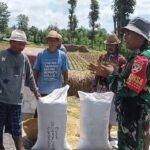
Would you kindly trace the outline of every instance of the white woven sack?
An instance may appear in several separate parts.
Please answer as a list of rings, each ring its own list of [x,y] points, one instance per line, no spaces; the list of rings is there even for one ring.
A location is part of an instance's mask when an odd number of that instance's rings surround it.
[[[113,98],[114,94],[113,92],[99,93],[93,92],[95,93],[87,93],[79,91],[78,92],[80,99],[80,107],[81,111],[80,116],[80,137],[79,144],[77,148],[77,150],[108,150],[111,148],[110,144],[108,140],[108,132],[109,118],[110,114],[111,102]]]
[[[71,148],[67,142],[66,139],[66,133],[67,113],[67,92],[69,88],[68,84],[67,86],[64,87],[59,89],[54,90],[52,93],[47,96],[43,97],[39,101],[37,105],[38,117],[38,136],[36,144],[33,146],[32,150],[71,150]]]

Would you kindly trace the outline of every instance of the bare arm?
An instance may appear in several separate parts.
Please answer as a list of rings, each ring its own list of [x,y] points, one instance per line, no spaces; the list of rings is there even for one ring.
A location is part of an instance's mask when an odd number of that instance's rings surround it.
[[[33,72],[36,84],[38,86],[39,73],[38,71],[34,70],[33,71]]]
[[[26,78],[26,84],[34,94],[37,100],[39,99],[40,95],[38,91],[38,89],[36,85],[35,79],[34,78],[33,73],[30,62],[29,61],[27,57],[25,63]]]
[[[63,73],[64,85],[68,84],[68,71],[66,71],[64,72]]]

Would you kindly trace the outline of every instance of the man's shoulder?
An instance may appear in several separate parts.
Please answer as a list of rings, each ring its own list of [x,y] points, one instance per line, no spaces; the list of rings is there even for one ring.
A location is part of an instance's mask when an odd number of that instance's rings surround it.
[[[67,53],[67,51],[66,47],[62,44],[61,45],[60,50],[64,52],[65,53]]]
[[[20,57],[22,57],[26,60],[28,60],[28,56],[26,54],[22,53],[21,52]]]
[[[38,53],[47,53],[48,52],[47,48],[43,49]]]
[[[59,54],[63,57],[66,57],[67,55],[65,52],[59,49],[58,50]]]
[[[47,53],[47,49],[45,49],[41,50],[38,54],[38,56],[41,56],[49,54]]]
[[[126,58],[121,54],[119,54],[118,57],[118,59],[122,59],[126,60]]]
[[[0,54],[6,54],[7,53],[7,49],[3,50],[2,51],[1,49]]]
[[[7,57],[8,52],[6,48],[5,50],[1,50],[0,53],[0,57],[2,58],[3,57]]]
[[[144,51],[140,54],[148,58],[149,60],[150,58],[150,49],[148,49]]]

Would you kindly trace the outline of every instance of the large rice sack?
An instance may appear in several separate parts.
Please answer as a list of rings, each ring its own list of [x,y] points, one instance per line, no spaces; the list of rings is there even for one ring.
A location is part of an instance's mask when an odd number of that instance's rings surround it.
[[[111,102],[113,98],[114,95],[113,92],[99,93],[93,92],[95,93],[87,93],[79,91],[78,93],[80,98],[80,110],[81,108],[80,117],[80,137],[79,144],[77,148],[79,150],[108,150],[111,148],[110,144],[108,140],[108,132],[109,118],[110,114]]]
[[[68,84],[67,86],[64,87],[59,89],[54,90],[51,94],[40,99],[37,104],[38,120],[38,135],[37,140],[35,144],[32,149],[33,150],[71,150],[71,148],[67,142],[66,139],[66,132],[67,112],[67,92],[69,88]]]

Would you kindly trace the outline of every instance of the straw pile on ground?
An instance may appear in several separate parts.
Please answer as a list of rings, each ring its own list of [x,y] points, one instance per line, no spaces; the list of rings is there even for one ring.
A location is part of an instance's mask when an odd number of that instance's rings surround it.
[[[92,82],[94,78],[94,77],[88,70],[84,71],[80,71],[72,70],[73,71],[69,71],[69,82],[70,88],[68,94],[70,96],[75,96],[73,95],[77,96],[78,95],[77,92],[78,91],[90,92],[91,90]]]
[[[84,52],[89,52],[88,48],[86,46],[82,45],[66,44],[64,44],[64,45],[68,52],[77,52],[75,51]]]

